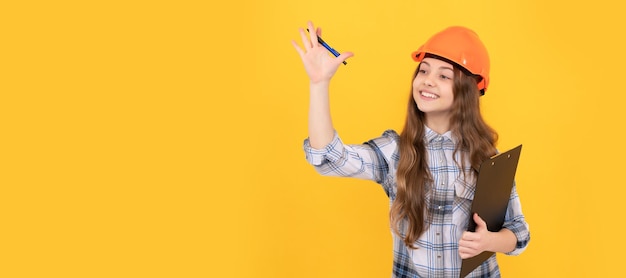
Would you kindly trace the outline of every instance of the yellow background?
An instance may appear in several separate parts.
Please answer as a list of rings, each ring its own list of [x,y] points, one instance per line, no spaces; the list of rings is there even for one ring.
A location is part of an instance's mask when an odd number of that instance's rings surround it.
[[[323,28],[325,40],[337,50],[356,53],[334,76],[331,95],[334,123],[347,143],[359,143],[381,134],[387,128],[401,130],[414,64],[409,55],[432,34],[450,25],[464,25],[477,31],[489,49],[492,62],[492,83],[482,103],[486,119],[500,133],[499,149],[524,144],[516,181],[533,238],[525,253],[517,257],[498,256],[505,277],[605,277],[623,274],[624,156],[624,64],[624,7],[616,1],[315,1],[5,1],[0,7],[0,277],[390,277],[392,256],[387,197],[377,184],[361,180],[321,177],[306,163],[301,147],[307,131],[308,80],[290,40],[299,40],[298,31],[309,19]]]

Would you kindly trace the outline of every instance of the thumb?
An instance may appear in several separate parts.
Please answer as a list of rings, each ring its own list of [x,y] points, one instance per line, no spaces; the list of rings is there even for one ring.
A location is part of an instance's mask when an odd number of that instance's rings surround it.
[[[477,225],[477,226],[476,230],[481,229],[486,229],[487,231],[487,225],[485,221],[476,213],[474,213],[473,219]]]
[[[347,59],[354,56],[354,53],[350,52],[345,52],[341,53],[337,58],[341,61],[339,62],[343,62]]]

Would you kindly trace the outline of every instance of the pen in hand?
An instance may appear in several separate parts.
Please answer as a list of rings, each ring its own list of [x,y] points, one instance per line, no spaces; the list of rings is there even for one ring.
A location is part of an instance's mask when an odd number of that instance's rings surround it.
[[[318,42],[330,52],[336,57],[337,57],[341,54],[335,50],[331,47],[319,36],[317,36],[318,40]],[[347,65],[347,62],[345,61],[342,62],[344,63],[342,64]],[[307,32],[310,32],[308,28],[307,27]]]

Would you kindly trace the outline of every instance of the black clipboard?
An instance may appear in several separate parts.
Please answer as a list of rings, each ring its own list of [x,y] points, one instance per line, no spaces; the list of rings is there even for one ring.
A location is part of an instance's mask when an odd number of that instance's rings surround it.
[[[488,230],[493,232],[501,229],[504,222],[505,216],[514,182],[515,175],[521,152],[522,145],[521,145],[502,153],[497,154],[482,163],[478,173],[474,198],[472,204],[470,218],[468,226],[468,231],[475,231],[476,225],[473,219],[473,214],[476,213],[486,222]],[[463,259],[461,268],[460,277],[465,277],[495,253],[485,251],[478,255],[467,259]]]

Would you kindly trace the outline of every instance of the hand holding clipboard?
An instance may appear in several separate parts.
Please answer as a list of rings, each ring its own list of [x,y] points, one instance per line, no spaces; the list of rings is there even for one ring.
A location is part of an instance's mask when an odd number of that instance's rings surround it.
[[[471,209],[471,215],[472,217],[476,213],[486,222],[488,231],[496,232],[500,230],[504,224],[505,216],[512,189],[514,183],[515,175],[521,152],[522,144],[510,150],[496,155],[485,161],[481,164],[477,178],[475,191]],[[484,252],[469,259],[463,259],[461,268],[460,277],[464,277],[494,254],[493,252]],[[471,216],[468,227],[468,231],[474,232],[476,228],[476,224]]]

